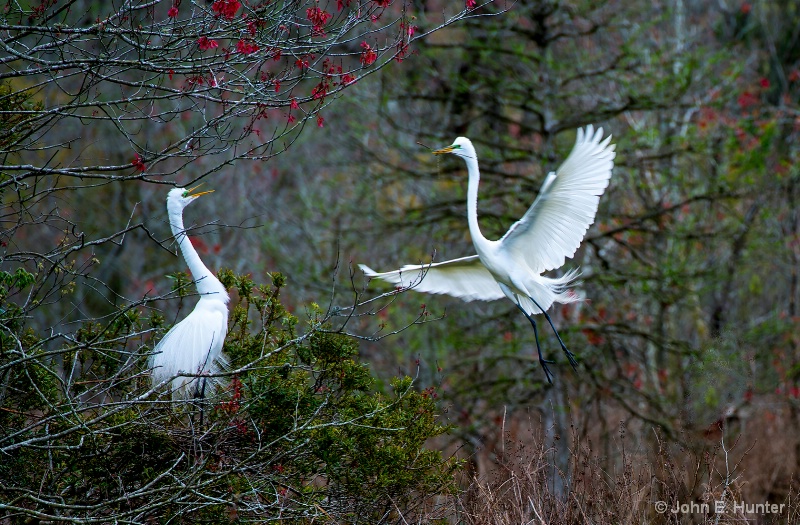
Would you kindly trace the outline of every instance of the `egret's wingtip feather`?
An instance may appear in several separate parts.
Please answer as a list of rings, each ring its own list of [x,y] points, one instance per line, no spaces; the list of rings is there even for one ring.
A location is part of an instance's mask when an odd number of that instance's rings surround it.
[[[374,277],[378,273],[369,267],[364,264],[358,264],[359,268],[361,269],[363,273],[370,277]]]

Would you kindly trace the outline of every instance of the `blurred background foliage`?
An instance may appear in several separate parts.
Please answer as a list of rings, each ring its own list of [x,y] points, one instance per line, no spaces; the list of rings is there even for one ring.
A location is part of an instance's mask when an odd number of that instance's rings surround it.
[[[695,458],[727,441],[741,443],[731,452],[745,477],[739,495],[747,501],[785,501],[800,465],[800,340],[798,329],[800,242],[798,138],[800,121],[800,6],[780,0],[758,2],[527,0],[480,5],[459,23],[415,42],[409,55],[348,87],[325,111],[324,127],[308,126],[282,155],[220,164],[201,154],[162,180],[181,184],[198,176],[217,193],[186,211],[195,245],[210,268],[229,268],[228,281],[246,314],[233,310],[227,350],[235,368],[260,359],[263,364],[239,378],[253,427],[278,437],[297,392],[304,391],[303,410],[312,411],[322,396],[307,385],[335,391],[337,417],[386,403],[380,425],[404,427],[409,432],[381,456],[398,478],[363,480],[375,465],[354,461],[378,434],[340,436],[336,425],[306,436],[313,445],[280,474],[305,479],[322,469],[337,482],[337,497],[412,487],[428,494],[445,485],[455,463],[424,456],[430,475],[408,480],[400,472],[411,458],[398,452],[428,446],[464,460],[468,472],[490,477],[514,460],[503,445],[546,446],[548,460],[567,476],[551,478],[556,492],[571,490],[577,449],[590,443],[591,459],[603,472],[627,471],[632,453],[642,462],[664,465],[664,457]],[[22,227],[3,233],[3,347],[37,348],[24,376],[10,374],[17,361],[5,361],[1,416],[15,429],[51,401],[69,368],[55,349],[65,341],[125,340],[116,330],[132,330],[139,350],[150,348],[158,336],[119,323],[150,323],[161,332],[188,312],[194,301],[171,293],[170,275],[183,265],[170,251],[164,187],[137,178],[47,195]],[[526,320],[505,303],[476,304],[406,292],[349,320],[336,312],[388,288],[365,281],[355,265],[363,262],[380,271],[473,253],[465,219],[466,172],[459,160],[433,157],[427,148],[447,145],[460,134],[474,141],[481,162],[480,223],[488,238],[498,238],[530,206],[546,173],[557,168],[573,146],[576,127],[601,125],[617,143],[615,170],[593,227],[569,267],[581,266],[583,302],[554,309],[552,316],[568,347],[580,357],[577,373],[566,364],[549,329],[543,330],[545,353],[557,360],[555,384],[548,386],[536,360],[533,336]],[[109,241],[75,251],[62,270],[43,277],[30,262],[15,264],[33,246],[57,246],[74,222],[88,238],[105,238],[133,223],[143,225]],[[11,83],[0,92],[0,147],[25,129],[15,124],[18,107],[37,112],[48,106]],[[409,23],[421,34],[440,23],[442,11],[458,12],[464,5],[418,0],[408,5]],[[272,321],[262,317],[273,291],[238,281],[241,275],[261,276],[281,271],[281,310]],[[679,497],[700,497],[708,487],[689,479],[692,459],[674,459]],[[94,354],[89,367],[99,380],[121,372]],[[5,218],[17,213],[13,186],[5,185],[2,194]],[[442,419],[413,423],[404,418],[420,407]],[[46,286],[30,308],[28,275]],[[272,352],[296,335],[309,333],[303,344]],[[282,459],[293,450],[287,443],[269,451]],[[101,133],[90,140],[99,149],[107,148]],[[325,334],[343,327],[352,339]],[[53,127],[47,140],[57,144],[59,129]],[[236,416],[217,410],[214,416],[236,421]],[[430,322],[404,329],[422,316]],[[277,322],[294,318],[300,329]],[[415,376],[413,385],[393,377]],[[30,399],[33,384],[43,393]]]

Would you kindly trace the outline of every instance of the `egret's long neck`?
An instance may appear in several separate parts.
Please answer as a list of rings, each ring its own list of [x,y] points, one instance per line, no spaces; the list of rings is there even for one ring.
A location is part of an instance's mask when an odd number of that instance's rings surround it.
[[[478,222],[477,209],[478,190],[480,177],[477,158],[473,157],[465,157],[468,170],[468,188],[467,205],[468,223],[473,242],[477,246],[488,241],[481,233]]]
[[[229,299],[227,292],[222,284],[216,277],[203,263],[188,237],[185,231],[182,214],[182,211],[168,213],[172,232],[178,243],[183,256],[196,283],[197,289],[200,294],[212,298],[221,300],[227,303]]]

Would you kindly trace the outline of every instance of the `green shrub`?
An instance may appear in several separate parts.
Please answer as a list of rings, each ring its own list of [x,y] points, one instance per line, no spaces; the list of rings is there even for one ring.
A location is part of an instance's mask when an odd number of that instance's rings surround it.
[[[225,349],[232,371],[216,389],[206,388],[207,398],[172,403],[165,393],[151,392],[146,375],[146,356],[157,340],[144,326],[143,306],[127,307],[105,322],[87,322],[57,350],[44,345],[22,351],[41,356],[20,363],[18,351],[0,353],[0,368],[7,386],[0,398],[0,448],[4,458],[0,470],[0,503],[13,524],[32,518],[174,523],[177,517],[188,522],[271,521],[310,523],[314,520],[373,523],[396,521],[428,497],[452,490],[458,463],[424,447],[427,440],[448,430],[438,423],[434,402],[428,392],[418,393],[410,377],[394,379],[391,392],[379,392],[368,366],[358,361],[358,346],[351,337],[329,331],[318,307],[311,305],[307,332],[297,334],[298,320],[285,310],[278,299],[285,278],[273,274],[271,286],[255,285],[249,277],[222,270],[220,280],[240,297],[232,306]]]

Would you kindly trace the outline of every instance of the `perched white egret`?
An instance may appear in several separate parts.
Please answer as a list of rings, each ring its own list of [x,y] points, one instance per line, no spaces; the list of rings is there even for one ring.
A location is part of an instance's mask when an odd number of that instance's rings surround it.
[[[469,229],[477,255],[426,265],[407,265],[396,271],[378,273],[364,265],[359,265],[368,277],[374,277],[422,292],[451,295],[467,301],[480,300],[489,301],[507,297],[522,311],[533,326],[539,358],[548,381],[552,382],[550,372],[539,345],[537,325],[531,315],[543,313],[554,331],[572,366],[576,367],[574,356],[564,345],[547,312],[553,303],[569,303],[577,301],[578,297],[568,289],[580,273],[575,268],[559,278],[544,277],[541,273],[559,268],[565,263],[565,258],[573,256],[595,218],[600,196],[608,186],[615,156],[615,144],[610,144],[611,136],[603,140],[602,127],[595,132],[591,125],[584,130],[578,129],[575,147],[557,172],[548,174],[536,199],[522,218],[514,224],[500,240],[492,241],[485,238],[478,227],[477,200],[480,174],[475,150],[469,138],[458,137],[451,146],[432,152],[437,155],[451,153],[465,159],[468,170],[467,216]]]
[[[227,330],[228,307],[229,297],[224,286],[204,264],[187,236],[183,221],[183,209],[198,197],[213,192],[213,190],[192,194],[196,187],[188,189],[180,188],[171,189],[167,197],[167,208],[171,229],[195,282],[200,298],[192,312],[179,323],[173,326],[155,348],[151,361],[153,383],[158,384],[172,378],[173,397],[201,396],[203,382],[194,377],[175,377],[179,374],[204,374],[212,371],[214,363],[220,356]]]

